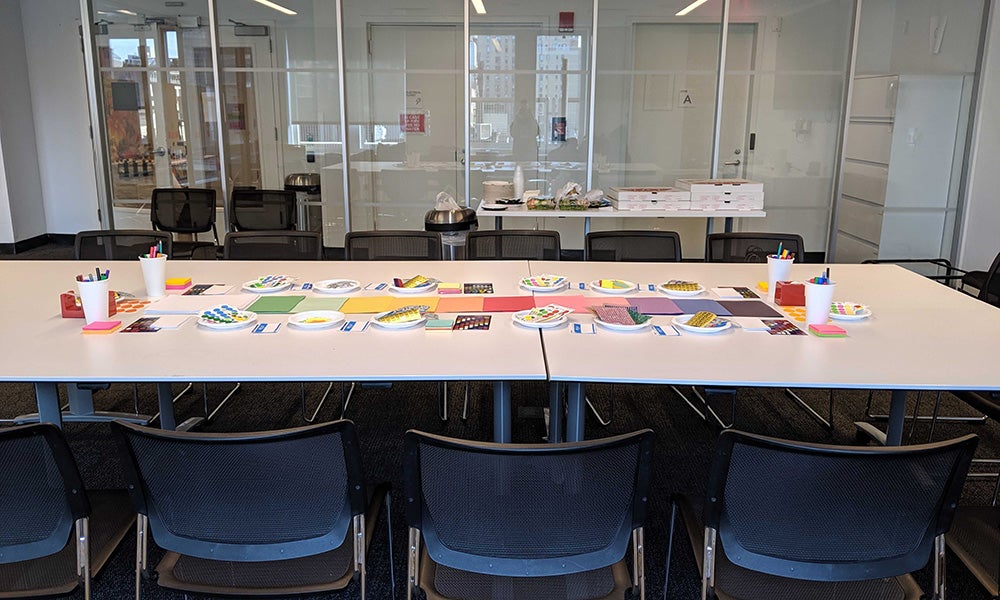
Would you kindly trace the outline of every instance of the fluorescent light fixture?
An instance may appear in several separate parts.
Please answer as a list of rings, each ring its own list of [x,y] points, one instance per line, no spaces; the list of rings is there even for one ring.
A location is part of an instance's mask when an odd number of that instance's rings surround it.
[[[486,14],[486,10],[484,5],[483,0],[471,0],[476,13],[481,15]]]
[[[287,15],[297,15],[297,12],[275,3],[268,0],[253,0],[258,3],[273,9]]]
[[[706,2],[708,0],[696,0],[690,4],[686,7],[678,12],[677,12],[675,16],[684,16],[688,14]]]
[[[500,43],[498,39],[495,36],[491,38],[493,46],[499,54],[503,52],[503,48]]]
[[[116,12],[127,15],[134,16],[138,16],[137,13],[130,10],[122,9],[118,9]]]

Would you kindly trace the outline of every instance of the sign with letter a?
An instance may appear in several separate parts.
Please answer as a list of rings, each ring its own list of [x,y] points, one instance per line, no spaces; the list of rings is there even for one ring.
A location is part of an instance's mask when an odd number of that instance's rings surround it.
[[[693,108],[695,104],[693,97],[694,95],[692,91],[687,89],[681,89],[678,93],[678,108]]]

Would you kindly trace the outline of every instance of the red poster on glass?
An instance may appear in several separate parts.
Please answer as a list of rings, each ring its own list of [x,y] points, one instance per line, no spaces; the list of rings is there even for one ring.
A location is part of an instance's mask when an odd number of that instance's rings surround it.
[[[426,134],[426,114],[421,112],[400,113],[399,124],[403,133],[418,134]]]

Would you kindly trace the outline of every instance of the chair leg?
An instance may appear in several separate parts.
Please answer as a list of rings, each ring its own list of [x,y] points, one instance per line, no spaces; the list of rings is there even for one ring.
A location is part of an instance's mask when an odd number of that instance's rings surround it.
[[[672,500],[671,505],[670,527],[669,528],[667,552],[665,562],[665,576],[664,583],[663,600],[667,600],[668,596],[669,576],[671,563],[673,542],[674,540],[674,533],[676,518],[677,506],[676,501]]]
[[[77,553],[77,573],[80,578],[84,591],[84,596],[85,600],[90,600],[91,596],[90,548],[89,541],[89,519],[86,517],[76,520],[75,529]]]
[[[147,518],[144,514],[137,515],[136,528],[137,533],[136,542],[136,565],[135,570],[136,600],[141,600],[141,594],[142,580],[145,576],[148,545],[147,540],[148,533]]]
[[[384,504],[386,509],[387,527],[388,548],[390,568],[391,598],[395,599],[396,588],[395,569],[393,542],[392,543],[393,533],[391,514],[392,510],[391,505],[391,491],[386,491],[384,499]]]
[[[938,417],[942,394],[939,390],[936,394],[934,409],[933,409],[929,432],[927,442],[930,443],[933,439],[934,432]]]
[[[442,421],[448,421],[448,383],[447,381],[439,383],[438,395],[439,399],[439,416]]]
[[[639,600],[645,600],[644,548],[644,529],[641,527],[633,531],[633,598],[637,587]]]
[[[329,395],[333,387],[333,382],[329,382],[316,407],[311,416],[307,417],[308,412],[306,406],[306,398],[304,382],[300,382],[301,402],[301,415],[303,420],[307,423],[314,423],[318,415]]]
[[[462,421],[466,421],[468,417],[468,411],[470,403],[470,390],[471,384],[467,381],[465,384],[465,389],[463,405],[462,413],[461,417]]]
[[[207,406],[207,384],[203,384],[203,400],[205,404],[206,413],[205,422],[211,422],[219,412],[223,408],[236,392],[240,390],[241,386],[241,383],[236,383],[232,389],[227,394],[216,406],[210,413],[208,413]]]
[[[935,556],[934,571],[934,600],[946,600],[946,562],[945,539],[944,534],[940,534],[935,538],[934,545]]]
[[[360,596],[362,600],[366,600],[366,554],[367,544],[365,524],[365,518],[363,514],[354,517],[354,557],[356,573],[359,575],[361,592]]]
[[[701,596],[702,600],[707,600],[714,595],[716,552],[716,530],[710,527],[705,527],[705,537],[703,561],[704,569],[702,581],[702,591]]]
[[[408,559],[408,565],[407,600],[413,600],[418,587],[420,560],[420,531],[412,527],[409,530]]]
[[[344,419],[351,399],[356,386],[356,382],[351,382],[345,396],[345,390],[346,384],[341,381],[341,402],[340,419]]]

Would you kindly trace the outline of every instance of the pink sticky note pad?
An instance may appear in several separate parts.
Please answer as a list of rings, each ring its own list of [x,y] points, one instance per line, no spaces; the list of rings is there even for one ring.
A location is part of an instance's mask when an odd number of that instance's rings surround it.
[[[82,327],[82,331],[86,333],[110,333],[121,327],[121,321],[95,321]]]
[[[838,326],[829,324],[811,324],[809,327],[810,331],[817,335],[827,337],[841,337],[846,336],[847,331]]]
[[[487,297],[483,299],[483,312],[516,312],[522,310],[527,310],[535,307],[535,299],[531,296],[501,296],[497,297]]]
[[[574,295],[564,296],[541,295],[535,297],[536,305],[540,307],[552,303],[571,309],[576,313],[589,313],[589,306],[610,304],[608,305],[629,306],[628,299],[619,297]]]

